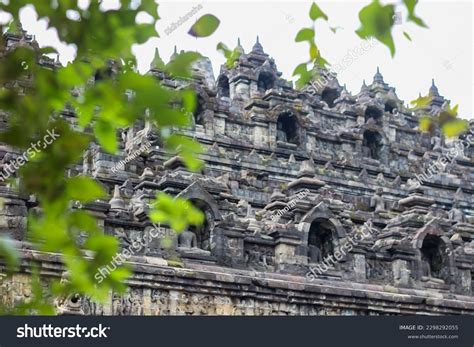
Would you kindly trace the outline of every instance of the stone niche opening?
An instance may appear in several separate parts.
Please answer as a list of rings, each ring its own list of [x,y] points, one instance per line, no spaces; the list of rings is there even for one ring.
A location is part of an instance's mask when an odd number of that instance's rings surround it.
[[[189,227],[189,231],[193,232],[196,236],[196,247],[203,250],[208,251],[210,251],[210,231],[209,224],[207,220],[207,218],[205,218],[204,223],[200,226],[191,226]]]
[[[298,146],[299,141],[298,130],[298,125],[295,116],[290,112],[283,112],[278,116],[277,123],[277,141],[281,142],[290,143]]]
[[[332,223],[327,220],[323,219],[315,219],[311,224],[308,236],[308,261],[311,263],[317,263],[322,261],[334,253],[334,246],[335,228]]]
[[[210,251],[211,249],[210,240],[211,242],[211,228],[210,219],[211,217],[206,205],[199,200],[193,199],[189,201],[204,214],[204,219],[203,223],[199,226],[189,226],[188,230],[181,232],[178,236],[178,246],[181,247],[197,249],[205,251]]]
[[[366,130],[363,135],[363,141],[364,155],[373,159],[378,160],[380,159],[380,157],[382,146],[382,136],[377,132]]]
[[[373,120],[374,123],[378,125],[381,125],[383,115],[380,109],[376,107],[372,106],[368,106],[365,111],[364,115],[365,119],[366,124],[367,123],[371,120]]]
[[[326,88],[322,91],[321,98],[328,106],[328,107],[333,108],[334,106],[334,102],[340,95],[340,93],[336,90],[338,89]]]
[[[96,71],[94,75],[94,82],[100,82],[98,81],[109,79],[113,77],[113,71],[111,67],[107,67]]]
[[[389,113],[392,114],[394,113],[395,109],[397,109],[397,105],[396,105],[395,101],[391,100],[389,100],[385,102],[384,111]]]
[[[202,96],[198,94],[197,97],[197,101],[196,108],[193,113],[193,116],[195,125],[204,125],[205,102]]]
[[[217,88],[217,93],[219,97],[230,97],[230,91],[229,80],[226,75],[221,75],[219,78]]]
[[[268,90],[274,88],[275,80],[274,76],[270,73],[265,71],[260,73],[258,78],[257,87],[259,92],[264,93]]]
[[[446,271],[447,267],[446,260],[443,256],[446,250],[444,243],[439,236],[433,235],[426,235],[423,241],[421,249],[422,272],[422,276],[429,278],[434,278],[444,280],[446,279],[447,275]]]

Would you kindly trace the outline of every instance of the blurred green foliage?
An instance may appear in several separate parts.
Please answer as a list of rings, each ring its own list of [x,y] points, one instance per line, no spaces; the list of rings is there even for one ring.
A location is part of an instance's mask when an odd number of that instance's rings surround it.
[[[431,95],[423,96],[420,95],[418,98],[410,102],[412,106],[411,110],[416,112],[421,115],[419,126],[421,131],[430,133],[432,136],[439,127],[444,135],[449,138],[454,138],[466,132],[469,128],[469,124],[467,120],[457,118],[458,116],[458,104],[452,107],[448,104],[444,105],[437,116],[433,116],[426,111],[427,106],[429,105],[433,98]]]
[[[217,50],[223,54],[226,59],[226,64],[229,69],[233,68],[241,55],[241,51],[240,51],[236,48],[232,50],[227,47],[224,43],[220,42],[217,46]]]
[[[30,158],[18,173],[20,192],[36,195],[41,211],[28,217],[28,232],[31,240],[39,250],[61,254],[67,276],[66,281],[57,281],[50,286],[50,292],[45,294],[40,282],[40,268],[32,276],[32,299],[7,312],[21,314],[31,313],[50,314],[54,312],[48,296],[65,296],[75,293],[88,296],[95,300],[104,300],[111,290],[123,291],[131,270],[126,266],[119,267],[99,285],[94,278],[97,269],[107,265],[119,250],[118,239],[104,234],[88,209],[71,208],[71,203],[77,201],[84,204],[108,198],[104,188],[90,177],[67,177],[67,169],[81,160],[84,152],[92,142],[97,142],[107,152],[116,153],[118,149],[117,132],[141,118],[152,122],[157,128],[167,149],[178,154],[190,170],[198,170],[203,166],[198,156],[203,150],[198,143],[172,130],[191,125],[191,116],[196,107],[196,95],[192,89],[174,90],[168,89],[152,76],[135,72],[135,58],[131,49],[133,44],[140,44],[158,36],[154,26],[159,19],[158,6],[154,0],[121,0],[118,8],[107,10],[103,8],[100,1],[91,1],[87,7],[80,7],[77,0],[37,1],[16,0],[0,2],[0,10],[12,16],[13,20],[7,30],[18,31],[19,11],[26,6],[33,6],[40,19],[47,19],[48,27],[56,29],[61,42],[76,46],[77,55],[73,62],[53,68],[38,64],[40,55],[55,52],[55,48],[45,47],[36,51],[20,45],[3,56],[0,66],[0,108],[9,114],[9,128],[0,135],[0,141],[22,151],[44,138],[52,128],[58,135],[58,139]],[[365,39],[374,37],[389,48],[391,55],[396,54],[392,35],[394,4],[382,5],[378,0],[374,0],[360,10],[359,17],[361,24],[356,34]],[[159,193],[150,213],[152,221],[170,225],[174,230],[183,231],[189,224],[200,225],[204,219],[202,213],[185,200]],[[315,77],[317,66],[324,67],[329,64],[318,49],[315,25],[318,20],[326,22],[330,19],[317,4],[313,3],[308,13],[313,25],[298,31],[295,41],[309,43],[309,59],[296,67],[294,74],[299,76],[297,87],[302,88]],[[156,51],[152,65],[174,78],[191,78],[191,64],[201,58],[197,52],[182,52],[166,65]],[[20,257],[13,241],[3,236],[0,240],[0,254],[10,273],[19,267]],[[206,37],[215,32],[220,23],[215,16],[208,14],[198,19],[188,32],[195,37]],[[439,119],[446,134],[457,134],[464,125],[456,119],[457,107],[444,110]],[[229,68],[234,66],[241,53],[238,48],[232,50],[220,42],[216,48],[223,53]],[[409,20],[419,26],[426,27],[422,19],[415,15],[417,0],[403,0]],[[78,118],[79,130],[57,116],[68,107],[73,108]],[[146,23],[138,23],[137,18],[141,13],[152,19]],[[415,107],[422,107],[424,100],[419,100]],[[335,33],[339,28],[329,27]]]
[[[91,1],[87,7],[80,7],[76,0],[36,1],[15,0],[1,3],[0,10],[11,15],[13,20],[9,30],[19,30],[19,10],[28,5],[34,7],[39,19],[46,19],[50,28],[56,29],[60,40],[77,48],[77,57],[66,66],[49,67],[38,63],[41,54],[56,52],[51,46],[37,51],[20,45],[3,56],[0,66],[0,108],[9,114],[8,130],[0,134],[0,141],[24,152],[53,129],[58,136],[56,140],[33,155],[18,172],[19,188],[23,193],[35,195],[40,207],[39,213],[28,215],[28,236],[39,250],[61,254],[67,276],[66,280],[52,283],[49,295],[58,297],[76,293],[90,297],[94,300],[104,300],[112,290],[121,292],[126,289],[125,283],[131,272],[127,266],[119,267],[99,285],[94,277],[98,268],[108,265],[119,250],[118,240],[101,230],[92,214],[85,208],[71,208],[73,201],[86,205],[99,199],[110,199],[99,182],[85,176],[67,177],[67,169],[82,160],[82,155],[92,142],[97,142],[106,151],[113,154],[118,150],[117,134],[120,129],[128,127],[141,118],[152,122],[159,131],[166,148],[179,155],[190,170],[198,170],[203,166],[197,155],[202,152],[201,146],[192,140],[176,133],[175,128],[191,125],[191,116],[196,106],[196,96],[192,89],[173,90],[164,87],[159,80],[150,75],[142,75],[135,71],[135,58],[132,53],[132,45],[143,43],[159,35],[154,28],[158,17],[158,6],[154,0],[121,0],[118,8],[104,10],[99,1]],[[153,218],[181,230],[189,224],[200,224],[203,219],[202,213],[188,202],[184,203],[162,193],[153,206]],[[183,52],[165,66],[157,52],[153,63],[171,77],[186,78],[191,77],[191,64],[200,58],[199,53]],[[35,286],[35,280],[39,281],[39,268],[37,279],[33,278],[34,296],[29,302],[18,306],[16,312],[52,312],[52,307],[43,307],[43,294]],[[11,271],[19,265],[19,254],[11,240],[2,237],[0,244],[1,256]],[[215,19],[207,16],[193,26],[193,33],[198,36],[209,36],[217,27]],[[57,116],[68,107],[73,109],[78,118],[79,129]],[[137,16],[144,13],[151,19],[150,23],[137,23]]]
[[[205,37],[209,36],[214,33],[220,24],[220,20],[215,16],[211,14],[206,14],[199,18],[191,28],[188,33],[192,36],[197,37]]]
[[[374,38],[389,48],[392,57],[395,55],[396,49],[394,40],[392,35],[392,31],[394,24],[396,4],[381,4],[379,0],[372,0],[369,4],[362,8],[359,13],[360,27],[356,30],[356,34],[363,39],[369,39]],[[316,41],[317,36],[316,23],[318,19],[325,21],[330,20],[324,12],[315,2],[310,6],[309,17],[313,23],[312,27],[303,28],[296,34],[295,42],[307,42],[309,45],[309,59],[306,61],[297,65],[293,72],[293,76],[297,76],[296,85],[298,89],[304,88],[312,81],[319,79],[320,68],[325,69],[330,65],[328,61],[323,58]],[[457,137],[468,129],[468,122],[457,118],[457,105],[452,108],[448,105],[437,117],[423,113],[423,109],[429,104],[432,99],[431,96],[421,97],[412,101],[413,111],[417,111],[421,113],[420,124],[420,130],[433,133],[436,128],[440,128],[443,133],[448,137]],[[425,22],[414,13],[419,0],[403,0],[401,5],[405,7],[407,11],[407,22],[411,22],[420,27],[428,28]],[[412,41],[411,36],[404,30],[403,35],[407,40]],[[334,34],[337,28],[329,27]]]

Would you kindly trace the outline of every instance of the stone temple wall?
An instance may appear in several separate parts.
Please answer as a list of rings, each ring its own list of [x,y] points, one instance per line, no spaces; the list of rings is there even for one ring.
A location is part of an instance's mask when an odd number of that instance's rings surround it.
[[[108,303],[100,306],[83,297],[60,304],[60,312],[81,314],[148,315],[379,315],[402,314],[473,314],[474,211],[473,206],[474,161],[470,133],[454,141],[444,138],[439,130],[430,135],[418,130],[420,114],[408,109],[378,71],[370,85],[364,83],[359,93],[353,95],[340,85],[336,77],[321,69],[321,80],[299,91],[281,77],[274,62],[257,42],[250,52],[242,54],[234,68],[223,67],[215,80],[208,58],[195,65],[194,78],[186,81],[171,79],[153,65],[149,72],[170,88],[193,87],[198,95],[198,106],[193,116],[194,124],[181,132],[200,142],[207,151],[200,156],[206,165],[198,174],[187,171],[180,159],[163,151],[159,134],[148,124],[139,123],[121,133],[121,152],[114,156],[105,153],[95,144],[84,154],[84,160],[69,170],[68,175],[87,174],[101,182],[110,194],[110,201],[98,201],[83,208],[93,212],[106,233],[118,237],[124,250],[147,236],[151,241],[129,258],[135,270],[129,281],[129,291],[124,297],[111,293]],[[40,261],[45,286],[51,278],[61,278],[64,268],[57,255],[32,251],[25,237],[26,215],[36,205],[7,185],[0,185],[0,195],[5,205],[0,214],[0,232],[13,235],[23,253],[22,271],[0,287],[0,297],[9,304],[31,295],[29,271],[30,260]],[[188,199],[204,212],[207,220],[202,227],[189,229],[178,236],[170,231],[172,247],[164,247],[147,215],[149,203],[159,191]],[[449,104],[433,83],[428,93],[432,98],[425,111],[435,116]],[[7,47],[20,41],[35,45],[31,36],[7,33]],[[0,155],[2,166],[20,154],[5,146],[0,146]],[[65,110],[62,116],[75,125],[76,117],[73,110]],[[99,272],[105,276],[113,268],[102,268]],[[41,58],[53,68],[56,62]],[[1,126],[5,127],[7,117],[3,114]],[[434,164],[446,162],[441,170]]]

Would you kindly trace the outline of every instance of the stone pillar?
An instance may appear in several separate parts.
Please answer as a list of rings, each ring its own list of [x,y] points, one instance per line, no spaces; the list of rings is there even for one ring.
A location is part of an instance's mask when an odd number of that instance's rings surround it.
[[[259,123],[258,123],[254,126],[253,131],[253,141],[255,146],[268,146],[270,141],[270,139],[268,129],[265,124]]]
[[[397,259],[392,262],[392,269],[394,281],[394,285],[397,286],[401,286],[405,287],[409,286],[410,278],[410,271],[408,268],[408,263],[406,260],[402,259]]]
[[[235,226],[228,230],[229,226],[216,226],[214,230],[214,238],[216,246],[213,249],[213,256],[217,257],[218,263],[230,266],[243,267],[245,266],[244,253],[244,230]]]
[[[236,99],[248,100],[250,97],[250,80],[243,76],[238,76],[232,80],[231,81],[230,95],[231,99],[238,98]]]
[[[98,226],[103,230],[105,229],[105,225],[106,213],[110,208],[110,204],[103,201],[96,201],[86,205],[85,208],[87,210],[96,218]]]
[[[472,295],[472,291],[471,282],[472,284],[471,277],[471,273],[470,269],[461,269],[459,270],[460,280],[461,278],[460,285],[460,291],[464,294],[468,295]]]
[[[366,259],[365,254],[358,253],[354,253],[353,256],[353,265],[355,280],[358,282],[364,282],[367,280],[366,267]]]
[[[3,233],[8,235],[14,239],[18,240],[22,240],[26,237],[27,223],[27,209],[25,199],[22,199],[17,193],[6,186],[0,186],[0,198],[3,205],[0,209],[0,234]]]
[[[276,243],[275,250],[275,271],[288,272],[294,271],[302,265],[307,264],[307,254],[298,254],[297,249],[301,245],[300,236],[297,232],[287,231],[277,231],[269,235],[274,238]]]

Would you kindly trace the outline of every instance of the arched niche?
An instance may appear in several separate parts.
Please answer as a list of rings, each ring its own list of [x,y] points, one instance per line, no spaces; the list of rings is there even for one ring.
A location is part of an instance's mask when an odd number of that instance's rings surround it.
[[[117,73],[118,65],[116,62],[112,61],[108,61],[105,67],[101,67],[103,68],[97,70],[94,75],[94,82],[98,82],[102,80],[106,80],[112,78]]]
[[[442,271],[444,266],[443,254],[445,253],[445,246],[441,240],[439,236],[431,235],[426,235],[423,241],[422,246],[420,249],[421,254],[421,258],[423,265],[424,275],[430,277],[442,279],[443,277]]]
[[[196,97],[196,106],[192,114],[192,121],[194,126],[199,125],[204,126],[206,122],[208,113],[211,112],[209,108],[210,100],[209,96],[202,86],[198,84],[192,84],[188,85],[178,88],[178,90],[188,90],[190,89],[195,91]]]
[[[197,182],[194,182],[180,193],[178,197],[189,200],[195,207],[202,211],[205,217],[203,224],[197,227],[193,226],[189,227],[189,231],[195,234],[196,238],[196,247],[208,251],[212,251],[212,244],[213,232],[216,222],[223,219],[220,212],[216,200]]]
[[[370,123],[372,122],[378,125],[381,125],[382,121],[383,114],[382,110],[375,106],[370,106],[370,105],[366,107],[364,114],[364,118],[366,123]]]
[[[445,236],[443,231],[439,226],[433,225],[428,225],[424,227],[415,235],[413,243],[414,247],[418,250],[418,263],[419,273],[422,280],[437,279],[449,283],[452,276],[453,268],[453,248],[449,238]]]
[[[288,111],[280,113],[277,119],[277,135],[276,137],[277,141],[292,143],[298,145],[300,141],[299,140],[299,132],[297,120],[293,113]]]
[[[257,88],[259,92],[264,93],[268,90],[274,88],[275,82],[275,78],[273,74],[269,72],[265,71],[263,71],[258,74]]]
[[[334,102],[340,95],[339,91],[336,89],[327,87],[322,91],[321,95],[321,99],[331,108],[334,107]]]
[[[204,214],[204,220],[202,224],[198,226],[190,226],[189,231],[193,232],[196,236],[196,240],[197,248],[207,251],[211,251],[211,234],[214,227],[214,219],[212,211],[208,205],[202,200],[190,199],[190,202]]]
[[[320,202],[307,213],[301,220],[299,228],[303,233],[303,237],[302,241],[307,245],[306,249],[308,260],[308,262],[313,263],[319,262],[332,253],[339,245],[339,240],[345,237],[346,233],[342,225],[333,213],[329,209],[325,203]]]
[[[204,113],[206,109],[205,105],[205,101],[203,97],[199,94],[197,94],[196,107],[193,113],[194,124],[197,125],[204,125]]]
[[[308,234],[308,262],[313,263],[321,262],[322,261],[333,255],[334,251],[337,246],[337,233],[335,227],[330,220],[322,218],[317,218],[311,222]]]
[[[386,100],[384,106],[384,111],[389,113],[391,114],[395,113],[394,112],[397,108],[397,103],[393,100]]]
[[[376,160],[380,160],[383,144],[383,137],[379,132],[370,130],[365,130],[363,134],[363,151],[365,156]]]
[[[312,222],[316,220],[326,220],[334,226],[337,239],[345,238],[346,234],[342,225],[336,217],[324,202],[320,202],[302,217],[301,222],[302,226],[302,230],[307,233],[309,232],[310,228]]]
[[[218,97],[230,97],[230,86],[228,77],[224,75],[221,75],[218,80],[217,87],[217,93]]]

